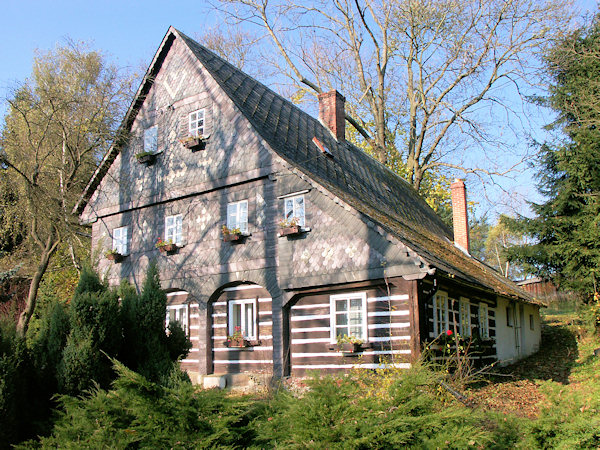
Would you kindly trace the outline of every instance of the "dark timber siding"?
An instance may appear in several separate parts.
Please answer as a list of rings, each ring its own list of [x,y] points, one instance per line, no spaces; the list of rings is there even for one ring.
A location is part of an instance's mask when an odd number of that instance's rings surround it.
[[[466,289],[462,291],[457,290],[455,286],[451,285],[441,285],[437,292],[446,292],[448,299],[448,321],[449,329],[455,333],[460,333],[460,298],[468,300],[470,305],[469,309],[471,328],[471,336],[479,336],[479,307],[480,303],[486,303],[488,306],[488,329],[490,342],[487,342],[480,347],[472,343],[470,345],[471,359],[476,359],[486,363],[492,363],[496,359],[496,303],[489,298],[485,298],[475,292]],[[430,294],[426,296],[426,302],[427,330],[426,334],[429,342],[433,341],[440,336],[434,335],[434,301],[435,295]],[[430,348],[439,356],[438,352],[442,347],[434,343]],[[446,330],[441,330],[440,334],[444,334]]]
[[[264,289],[259,286],[242,285],[231,288],[227,288],[211,306],[212,326],[212,359],[215,374],[232,373],[273,373],[272,300],[270,294]],[[257,331],[258,339],[252,342],[253,346],[242,349],[236,348],[228,348],[225,343],[230,330],[228,330],[228,313],[230,300],[256,299],[257,311]]]
[[[307,371],[316,370],[331,372],[359,366],[366,368],[377,368],[383,363],[396,364],[400,367],[408,367],[411,359],[411,314],[409,302],[409,292],[390,285],[389,290],[384,286],[347,289],[303,296],[291,307],[290,316],[291,360],[291,375],[296,376],[305,376]],[[344,356],[331,339],[330,302],[330,295],[366,292],[367,304],[367,339],[363,346],[363,351],[355,356]]]

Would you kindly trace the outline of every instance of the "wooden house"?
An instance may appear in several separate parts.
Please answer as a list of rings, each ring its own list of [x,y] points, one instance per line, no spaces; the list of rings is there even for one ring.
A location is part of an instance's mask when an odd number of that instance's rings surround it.
[[[375,368],[387,363],[406,368],[419,354],[424,343],[449,330],[489,342],[489,359],[511,360],[536,351],[540,340],[539,308],[526,293],[469,254],[465,186],[459,179],[453,185],[456,231],[452,232],[409,184],[345,139],[344,97],[335,91],[319,95],[320,119],[316,119],[174,28],[168,29],[121,127],[127,136],[115,143],[105,156],[76,207],[83,223],[92,225],[92,247],[101,271],[115,286],[124,278],[139,286],[150,260],[157,260],[163,286],[168,292],[167,321],[179,320],[188,332],[194,348],[180,365],[200,382],[210,375],[248,373],[302,376],[310,370],[337,371],[355,367]]]

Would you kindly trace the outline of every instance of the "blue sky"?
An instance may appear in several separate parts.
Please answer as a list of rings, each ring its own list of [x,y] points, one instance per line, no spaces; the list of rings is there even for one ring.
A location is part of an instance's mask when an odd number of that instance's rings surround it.
[[[10,95],[10,89],[30,75],[35,49],[44,51],[64,42],[67,37],[76,41],[85,41],[95,49],[102,50],[118,66],[142,70],[148,65],[170,24],[192,37],[219,22],[220,18],[205,0],[140,1],[126,0],[98,0],[94,1],[72,0],[35,1],[31,0],[0,0],[0,24],[4,37],[0,42],[0,115],[4,115],[6,110],[3,99]],[[532,173],[526,172],[507,184],[509,190],[518,192],[527,199],[536,199],[536,192],[531,180]],[[596,0],[580,0],[576,2],[581,11],[594,12],[597,7]],[[483,193],[475,188],[471,197],[488,205],[483,208],[494,210],[493,202],[483,200]],[[549,122],[543,113],[536,122],[541,124]],[[515,202],[522,204],[522,197]],[[506,196],[500,192],[500,197]]]

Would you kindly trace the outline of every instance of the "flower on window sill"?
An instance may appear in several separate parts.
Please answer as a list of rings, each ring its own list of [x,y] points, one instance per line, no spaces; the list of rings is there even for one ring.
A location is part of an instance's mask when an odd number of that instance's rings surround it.
[[[338,350],[345,354],[353,355],[362,351],[363,340],[355,336],[350,335],[337,335],[337,346]]]
[[[235,326],[234,329],[234,331],[232,335],[228,335],[227,338],[228,341],[236,340],[240,339],[244,337],[240,326]]]
[[[298,227],[299,225],[299,220],[297,217],[293,217],[290,219],[283,219],[283,220],[279,222],[279,227],[282,228],[287,228]]]
[[[450,330],[447,330],[446,333],[447,336],[452,336],[453,334],[454,333]]]
[[[299,218],[294,217],[289,220],[285,219],[279,222],[279,231],[278,233],[280,237],[289,236],[293,236],[298,235],[309,230],[301,227],[299,223]]]
[[[241,235],[242,233],[241,229],[237,227],[231,228],[229,228],[225,225],[223,225],[222,228],[222,233],[224,236],[231,235]]]

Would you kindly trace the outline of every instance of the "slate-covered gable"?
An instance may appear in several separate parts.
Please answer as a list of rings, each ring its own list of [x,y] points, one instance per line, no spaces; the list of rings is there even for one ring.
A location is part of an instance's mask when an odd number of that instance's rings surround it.
[[[482,286],[499,294],[531,301],[531,297],[490,267],[457,249],[452,243],[452,232],[409,184],[355,146],[345,141],[339,143],[320,122],[277,94],[183,34],[179,33],[201,62],[263,137],[281,157],[326,187],[356,209],[381,224],[435,267],[476,286]],[[324,156],[311,141],[315,136],[332,151],[333,157]]]

